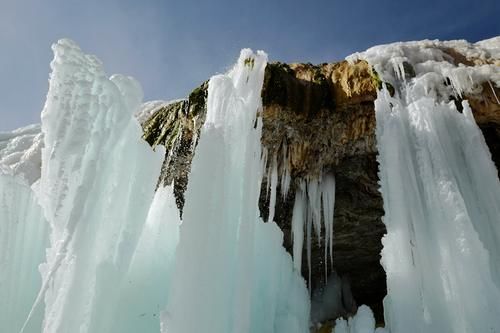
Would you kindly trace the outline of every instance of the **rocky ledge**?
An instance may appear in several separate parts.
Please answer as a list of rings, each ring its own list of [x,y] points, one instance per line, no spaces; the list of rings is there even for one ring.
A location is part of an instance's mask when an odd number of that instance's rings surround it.
[[[376,72],[364,60],[351,63],[343,61],[319,65],[272,63],[267,65],[262,93],[263,107],[263,132],[261,140],[269,156],[277,156],[276,161],[281,168],[286,162],[291,174],[291,187],[285,200],[278,194],[275,220],[284,232],[284,247],[292,253],[291,220],[295,191],[301,179],[317,177],[322,172],[334,172],[336,180],[336,194],[333,248],[335,269],[339,275],[350,282],[351,290],[357,304],[367,304],[373,309],[378,323],[383,321],[382,300],[386,293],[386,281],[384,271],[380,264],[381,239],[386,231],[381,219],[384,213],[382,198],[378,190],[378,178],[377,173],[374,101],[382,84]],[[206,81],[193,91],[186,100],[158,105],[143,124],[144,138],[153,148],[160,144],[166,147],[166,155],[158,185],[173,184],[178,207],[182,210],[191,160],[206,113],[205,103],[208,85]],[[462,97],[468,100],[498,168],[500,167],[500,107],[495,96],[500,96],[500,90],[485,83],[480,93]],[[324,250],[322,242],[313,242],[311,289],[320,288],[324,285]],[[474,61],[454,50],[443,50],[455,64],[461,63],[467,66],[476,65]],[[267,220],[269,201],[266,194],[267,179],[263,179],[260,207],[263,218]],[[302,266],[304,277],[308,278],[307,265],[305,261]],[[410,64],[404,71],[411,74],[412,69]]]

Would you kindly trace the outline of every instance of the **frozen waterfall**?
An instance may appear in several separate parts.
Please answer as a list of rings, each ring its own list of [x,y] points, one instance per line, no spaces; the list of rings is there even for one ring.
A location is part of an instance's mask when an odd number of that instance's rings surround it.
[[[340,297],[341,279],[333,273],[333,236],[335,193],[335,169],[313,178],[293,179],[288,163],[290,156],[285,143],[282,156],[269,156],[261,144],[263,122],[261,92],[268,55],[243,49],[237,62],[228,73],[212,77],[208,83],[207,114],[194,152],[181,220],[172,185],[156,187],[164,151],[154,151],[141,139],[142,131],[135,114],[143,121],[160,102],[151,102],[141,111],[142,90],[133,78],[120,75],[107,77],[98,58],[84,54],[73,41],[63,39],[53,46],[52,72],[41,125],[33,125],[8,133],[0,133],[0,332],[49,333],[195,333],[309,333],[312,307],[314,324],[330,319],[342,304],[331,298]],[[383,239],[382,263],[387,275],[388,293],[384,301],[386,328],[377,327],[370,308],[361,304],[355,316],[328,323],[327,330],[333,333],[391,333],[500,332],[500,184],[494,164],[465,96],[487,87],[500,86],[500,66],[485,60],[487,53],[497,58],[499,38],[478,43],[425,41],[383,45],[349,57],[349,61],[367,60],[382,87],[375,102],[379,172],[387,232]],[[312,234],[324,244],[325,281],[329,281],[323,294],[311,297],[301,273],[303,245],[310,265]],[[291,225],[294,260],[283,247],[283,233],[274,221],[278,186],[284,199],[293,190],[295,195]],[[455,65],[444,50],[451,47],[479,61],[475,66]],[[261,219],[259,207],[262,180],[267,177],[269,203],[268,222]]]
[[[263,223],[257,207],[263,168],[260,140],[262,121],[256,114],[261,108],[260,94],[267,57],[264,53],[243,50],[237,64],[228,74],[213,77],[209,83],[208,112],[193,162],[182,223],[171,186],[155,189],[163,152],[153,152],[141,138],[141,128],[134,117],[143,95],[138,83],[129,77],[117,75],[107,78],[97,58],[84,54],[71,40],[61,40],[53,46],[54,57],[47,101],[43,110],[41,127],[34,126],[0,136],[0,208],[1,225],[0,328],[1,332],[90,332],[193,332],[202,329],[207,332],[304,332],[308,330],[309,296],[303,278],[293,268],[292,258],[282,246],[283,233],[275,223]],[[35,167],[41,161],[41,171]]]
[[[372,48],[357,57],[367,60],[377,71],[383,80],[395,88],[394,96],[385,88],[381,91],[375,103],[377,126],[377,140],[380,181],[385,213],[384,222],[388,230],[383,239],[382,263],[387,275],[388,294],[384,301],[386,325],[392,332],[500,332],[500,184],[494,164],[481,132],[477,126],[467,101],[461,102],[460,112],[453,100],[460,100],[464,94],[477,92],[485,81],[500,86],[500,67],[486,63],[477,67],[455,66],[446,60],[445,47],[467,48],[471,46],[461,42],[447,43],[425,41],[423,42],[399,43]],[[466,48],[464,54],[473,52]]]
[[[260,140],[263,120],[256,113],[262,108],[260,93],[262,87],[267,57],[262,51],[254,54],[248,49],[242,51],[237,64],[228,74],[212,77],[209,83],[207,106],[207,116],[193,160],[184,209],[168,307],[161,317],[165,332],[195,332],[199,330],[216,333],[247,332],[304,332],[308,331],[309,297],[303,278],[293,268],[291,257],[282,246],[282,232],[274,222],[264,223],[259,216],[258,204],[263,168],[262,154]]]

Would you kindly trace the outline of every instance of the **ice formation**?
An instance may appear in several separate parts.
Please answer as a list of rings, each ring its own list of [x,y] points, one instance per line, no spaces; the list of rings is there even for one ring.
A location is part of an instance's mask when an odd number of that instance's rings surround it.
[[[29,312],[41,285],[41,277],[38,271],[38,266],[43,262],[48,242],[48,225],[41,213],[41,208],[36,201],[34,193],[24,179],[8,174],[2,173],[0,168],[0,294],[0,332],[19,332]],[[40,315],[37,319],[41,319]]]
[[[16,176],[25,180],[28,184],[32,184],[40,178],[41,160],[41,150],[43,143],[40,125],[34,124],[9,132],[0,133],[0,165],[2,172]]]
[[[296,191],[292,222],[294,260],[283,250],[283,233],[273,221],[278,194],[286,198],[291,186],[288,150],[283,142],[283,156],[267,156],[260,143],[262,127],[260,94],[267,60],[265,53],[243,50],[237,63],[227,74],[214,76],[208,84],[207,116],[194,154],[181,222],[171,185],[155,189],[163,155],[142,141],[140,124],[164,101],[141,104],[142,94],[139,84],[129,77],[117,75],[107,78],[98,59],[84,54],[72,41],[62,40],[55,44],[49,90],[40,125],[32,125],[0,136],[0,331],[33,333],[160,332],[178,333],[195,332],[309,332],[310,295],[300,274],[304,241],[310,266],[312,234],[325,243],[325,278],[328,282],[322,294],[313,295],[313,321],[327,320],[330,313],[350,313],[353,309],[341,309],[343,281],[332,270],[335,179],[331,172],[299,182]],[[383,241],[382,263],[387,273],[388,294],[384,302],[386,328],[377,328],[370,308],[361,305],[353,318],[337,320],[332,333],[500,332],[500,184],[486,144],[465,100],[458,111],[456,101],[487,87],[500,86],[500,67],[494,64],[500,56],[500,37],[476,43],[426,41],[394,44],[376,47],[350,57],[349,61],[368,60],[385,86],[375,102],[381,185],[387,231]],[[259,216],[258,203],[262,178],[266,176],[270,206],[266,224]],[[454,65],[446,49],[458,50],[477,66]]]
[[[143,95],[139,86],[132,78],[116,75],[108,79],[96,57],[86,55],[70,40],[61,40],[53,46],[54,57],[47,101],[42,114],[42,124],[0,135],[1,268],[0,295],[2,299],[0,315],[1,332],[28,332],[192,332],[202,328],[208,332],[306,332],[309,324],[309,298],[303,278],[293,268],[292,259],[282,246],[283,234],[275,223],[263,223],[257,207],[263,170],[260,140],[262,120],[256,116],[261,106],[260,94],[267,57],[262,51],[256,54],[244,49],[237,65],[227,74],[210,79],[207,117],[193,162],[184,211],[184,222],[180,221],[171,186],[155,189],[163,152],[153,152],[141,138],[140,121],[163,101],[147,103],[138,110]]]
[[[309,272],[309,283],[311,279],[311,252],[312,232],[313,228],[318,241],[321,241],[321,233],[324,228],[324,233],[325,251],[324,255],[325,271],[325,282],[328,275],[328,261],[333,265],[333,229],[334,215],[335,193],[335,179],[332,173],[327,173],[317,178],[302,180],[296,193],[293,211],[292,222],[293,244],[294,266],[299,271],[301,270],[303,242],[306,241],[306,246],[307,260]]]
[[[267,58],[263,52],[253,53],[247,49],[242,51],[237,64],[228,74],[215,76],[209,81],[206,119],[194,157],[187,191],[171,289],[166,310],[161,317],[165,332],[195,332],[199,330],[216,333],[245,332],[304,332],[308,331],[309,299],[303,278],[293,268],[291,259],[282,246],[282,232],[274,222],[264,223],[259,216],[258,204],[263,168],[262,154],[260,140],[263,120],[256,113],[262,107],[260,95]]]
[[[383,239],[382,263],[387,275],[388,294],[384,301],[386,325],[391,332],[500,332],[500,185],[491,156],[467,102],[463,100],[460,113],[453,100],[480,90],[485,81],[500,87],[500,68],[488,56],[492,45],[499,45],[500,38],[472,45],[462,42],[445,43],[434,41],[399,43],[376,47],[354,57],[368,60],[384,80],[395,86],[395,95],[391,97],[387,89],[381,91],[375,103],[381,186],[385,213],[384,221],[388,233]],[[451,44],[461,48],[464,54],[479,59],[483,65],[473,67],[452,65],[444,51]]]
[[[388,333],[384,328],[375,328],[375,320],[372,312],[370,308],[364,305],[363,305],[358,308],[358,311],[355,316],[348,319],[348,320],[340,318],[336,320],[332,333]]]

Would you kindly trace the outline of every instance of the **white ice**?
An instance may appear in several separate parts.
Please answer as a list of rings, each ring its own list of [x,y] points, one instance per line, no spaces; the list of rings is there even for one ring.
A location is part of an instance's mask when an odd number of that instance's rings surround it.
[[[372,312],[370,308],[365,305],[363,305],[358,308],[356,315],[346,320],[341,318],[337,319],[331,333],[388,333],[384,328],[375,328],[375,320]]]
[[[325,282],[328,274],[328,261],[333,267],[333,230],[334,216],[335,194],[335,179],[333,174],[326,173],[317,178],[301,180],[296,192],[292,220],[292,227],[294,264],[295,268],[300,272],[302,261],[302,251],[304,238],[306,242],[307,261],[309,272],[309,283],[311,279],[311,254],[312,230],[313,228],[318,242],[322,240],[321,232],[323,228],[326,234],[323,237],[325,251],[324,255],[325,273]]]
[[[303,279],[293,268],[291,258],[282,247],[283,235],[278,226],[273,222],[264,223],[259,217],[258,204],[263,167],[260,139],[263,122],[256,112],[262,107],[260,95],[267,58],[263,52],[253,53],[245,48],[234,68],[228,74],[211,77],[208,88],[207,116],[194,157],[187,190],[179,241],[167,308],[162,315],[163,332],[194,332],[199,331],[219,333],[229,332],[307,332],[309,316],[309,303],[307,290]]]
[[[26,183],[30,185],[40,178],[41,158],[41,149],[43,145],[43,137],[41,133],[40,125],[36,124],[20,128],[10,132],[0,132],[0,168],[4,174],[7,173],[17,177],[24,179]]]
[[[47,99],[40,124],[0,135],[0,332],[64,333],[131,332],[308,332],[310,307],[308,291],[300,274],[304,240],[310,265],[312,234],[325,241],[325,266],[333,257],[332,248],[335,181],[332,173],[302,182],[296,192],[292,223],[294,262],[283,248],[283,233],[273,221],[273,209],[268,224],[259,218],[258,200],[267,157],[260,144],[262,119],[256,115],[262,106],[260,97],[267,55],[243,50],[237,64],[228,74],[212,77],[208,87],[207,118],[193,159],[182,223],[170,185],[154,192],[163,156],[162,151],[153,152],[141,138],[140,120],[154,112],[161,102],[141,105],[142,93],[138,82],[120,74],[107,78],[98,59],[85,54],[70,40],[61,40],[53,46],[55,54]],[[384,89],[375,101],[381,185],[387,233],[383,240],[382,263],[387,274],[388,294],[384,302],[387,330],[394,332],[500,332],[500,183],[490,154],[467,102],[463,102],[460,113],[450,99],[480,92],[484,83],[499,87],[500,69],[497,65],[500,38],[475,43],[430,41],[393,44],[374,48],[349,59],[366,59],[397,92],[392,98]],[[369,333],[386,331],[375,327],[372,312],[362,305],[353,319],[338,320],[334,332]],[[281,165],[273,161],[269,179],[272,210],[277,199],[278,182],[285,197],[291,181],[285,147]],[[443,48],[454,47],[481,65],[473,67],[451,64]],[[411,63],[417,76],[407,76],[404,62]],[[339,293],[335,282],[322,297]]]
[[[126,274],[151,203],[162,157],[161,152],[153,153],[146,143],[141,140],[141,129],[133,114],[140,105],[142,94],[139,86],[132,78],[121,76],[105,77],[101,64],[95,57],[86,55],[70,40],[62,40],[53,46],[55,57],[51,64],[52,70],[47,99],[42,115],[42,130],[44,138],[41,175],[37,193],[46,219],[50,226],[50,245],[47,251],[46,262],[41,268],[42,276],[42,285],[25,324],[25,332],[105,332],[111,329],[120,308],[120,292],[127,282]],[[42,328],[34,329],[39,313],[44,313]]]
[[[45,251],[48,245],[48,223],[42,218],[41,208],[38,204],[34,193],[24,179],[0,172],[0,332],[19,332],[27,316],[36,297],[42,282],[38,267],[44,261]],[[33,320],[40,324],[43,316],[38,313]],[[40,332],[40,328],[35,328],[34,332]]]
[[[382,263],[387,275],[388,294],[384,301],[384,309],[387,328],[392,332],[500,332],[500,184],[494,164],[481,132],[475,123],[472,111],[466,101],[462,102],[462,112],[457,110],[450,98],[464,93],[475,94],[482,83],[489,82],[499,86],[500,68],[492,64],[473,67],[451,64],[441,49],[447,43],[425,42],[400,43],[376,47],[356,56],[371,63],[385,80],[389,80],[396,88],[396,94],[392,98],[387,90],[381,91],[375,103],[381,186],[385,213],[384,221],[388,233],[383,239]],[[492,50],[499,48],[500,38],[470,46],[482,59],[491,59]],[[416,78],[406,78],[404,73],[396,74],[403,60],[409,62],[415,70]],[[445,85],[447,77],[452,85]]]

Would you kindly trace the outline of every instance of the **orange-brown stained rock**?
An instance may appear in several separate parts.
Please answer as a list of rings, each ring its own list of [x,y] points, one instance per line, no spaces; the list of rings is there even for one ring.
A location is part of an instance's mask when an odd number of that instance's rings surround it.
[[[292,173],[299,175],[317,175],[325,168],[330,168],[338,164],[343,158],[363,152],[375,152],[375,122],[373,102],[376,97],[376,89],[369,65],[362,60],[351,66],[346,60],[338,63],[315,66],[310,64],[268,64],[263,91],[264,110],[263,114],[264,126],[262,142],[271,154],[283,155],[279,150],[285,147],[289,150]]]
[[[482,92],[477,95],[466,95],[464,98],[468,100],[474,115],[475,120],[480,126],[484,124],[495,124],[500,126],[500,89],[489,83],[482,83]]]
[[[338,63],[325,65],[325,69],[328,76],[332,82],[332,85],[335,99],[339,105],[349,105],[358,104],[366,102],[372,102],[376,99],[377,91],[373,81],[373,76],[369,64],[364,61],[359,61],[351,65],[346,60]]]

